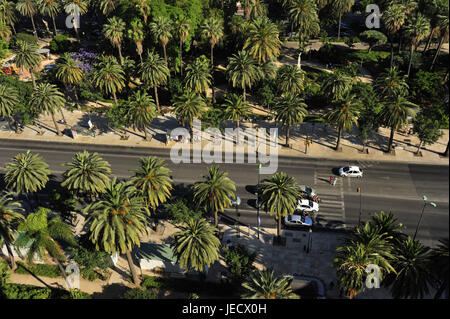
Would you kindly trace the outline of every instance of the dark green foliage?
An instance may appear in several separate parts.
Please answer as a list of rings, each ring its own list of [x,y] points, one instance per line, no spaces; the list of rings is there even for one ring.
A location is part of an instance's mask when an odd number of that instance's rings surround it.
[[[1,292],[6,299],[71,299],[71,295],[68,291],[60,289],[43,287],[39,287],[30,285],[14,284],[7,284],[2,290]],[[81,293],[86,299],[89,295],[85,293]]]
[[[213,106],[213,107],[208,108],[206,112],[202,115],[202,130],[207,128],[210,127],[219,128],[220,130],[221,125],[224,121],[224,115],[225,117],[223,110],[217,106]]]
[[[413,132],[418,135],[420,140],[423,145],[430,145],[438,141],[443,134],[440,130],[440,124],[438,120],[434,120],[426,117],[423,113],[419,113],[414,120]]]
[[[143,278],[143,282],[142,280],[141,286],[146,289],[156,288],[157,289],[161,289],[166,288],[165,281],[164,279],[160,277],[150,276],[144,275]]]
[[[11,274],[11,270],[10,269],[7,261],[3,259],[0,259],[0,288],[4,286],[8,283]]]
[[[77,198],[66,189],[62,189],[59,191],[53,189],[50,196],[50,208],[54,211],[60,213],[62,219],[72,224],[76,218],[76,215],[72,212],[74,212],[78,203]]]
[[[165,209],[168,213],[173,222],[177,224],[185,222],[188,222],[189,219],[196,219],[201,218],[202,214],[201,210],[194,210],[190,208],[187,204],[187,200],[178,199],[174,203],[164,204]]]
[[[119,101],[119,103],[115,104],[111,107],[109,108],[105,114],[105,115],[108,120],[108,125],[114,129],[118,129],[119,130],[123,128],[123,127],[127,127],[131,124],[129,120],[127,115],[128,111],[128,105],[126,101]]]
[[[7,57],[8,53],[9,43],[2,39],[0,39],[0,59],[3,59]]]
[[[157,299],[157,295],[152,291],[147,289],[136,288],[132,288],[125,292],[123,296],[123,299]]]
[[[421,70],[419,70],[412,78],[409,84],[410,86],[410,92],[413,98],[415,103],[420,104],[425,104],[427,105],[439,103],[440,104],[444,100],[445,94],[445,89],[442,83],[442,78],[438,74]]]
[[[19,41],[23,41],[32,44],[37,44],[37,39],[33,35],[26,33],[18,33],[15,35],[13,35],[10,41],[10,46],[11,48],[15,46],[16,46],[17,42]]]
[[[276,96],[277,98],[277,93],[276,84],[274,80],[263,80],[262,84],[258,90],[257,91],[257,98],[258,104],[262,105],[261,106],[270,108],[273,104],[275,101]]]
[[[225,247],[222,252],[223,257],[227,265],[228,269],[232,275],[234,280],[240,283],[248,277],[252,272],[255,268],[253,265],[257,254],[254,252],[250,252],[245,246],[241,245],[236,245],[229,248]]]
[[[57,265],[41,264],[30,265],[26,265],[23,263],[19,261],[18,263],[17,261],[18,267],[15,272],[21,274],[25,274],[29,276],[30,272],[39,277],[45,277],[54,278],[61,277],[61,273]]]
[[[98,101],[96,100],[102,101],[106,101],[104,98],[103,93],[93,87],[90,81],[82,81],[79,86],[80,92],[80,96],[79,96],[81,100],[94,101]]]
[[[73,43],[70,41],[68,36],[64,35],[56,35],[50,43],[49,46],[52,53],[56,53],[60,54],[66,52],[74,51],[78,50],[79,44],[78,46],[75,42]]]

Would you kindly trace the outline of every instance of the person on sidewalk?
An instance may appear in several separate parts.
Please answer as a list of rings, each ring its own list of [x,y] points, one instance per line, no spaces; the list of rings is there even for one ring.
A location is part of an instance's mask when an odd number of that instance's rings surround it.
[[[333,178],[334,177],[330,176],[330,183],[332,186],[333,182]]]

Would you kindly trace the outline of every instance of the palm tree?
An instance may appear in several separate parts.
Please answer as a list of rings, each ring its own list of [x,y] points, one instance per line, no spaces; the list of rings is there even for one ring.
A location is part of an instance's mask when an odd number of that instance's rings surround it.
[[[124,182],[118,182],[115,177],[106,187],[106,191],[102,196],[100,200],[90,204],[83,211],[87,214],[86,223],[89,228],[89,239],[94,243],[97,250],[101,250],[110,253],[117,253],[126,254],[127,259],[134,284],[139,285],[139,279],[135,269],[131,253],[132,250],[135,245],[140,246],[140,236],[147,233],[147,223],[146,216],[148,212],[142,197],[138,196],[135,188]]]
[[[398,71],[396,67],[393,67],[380,74],[376,79],[375,84],[375,88],[377,88],[381,95],[388,99],[394,99],[400,96],[407,96],[408,94],[409,87],[407,83],[407,76],[402,74]]]
[[[148,206],[154,210],[161,204],[165,203],[169,199],[173,188],[172,184],[172,180],[169,175],[171,170],[166,167],[164,160],[158,158],[154,156],[150,156],[148,157],[143,157],[139,159],[140,167],[134,170],[134,177],[132,177],[131,182],[141,194]]]
[[[60,186],[67,188],[68,190],[77,194],[88,194],[92,198],[96,197],[100,194],[105,192],[107,186],[110,181],[109,175],[112,174],[110,164],[97,153],[90,153],[86,151],[75,153],[71,163],[69,162],[62,165],[69,167],[63,174],[64,179]]]
[[[103,30],[105,37],[110,41],[112,45],[118,49],[121,64],[123,64],[123,58],[121,49],[121,45],[123,40],[124,33],[126,26],[125,22],[120,18],[116,17],[113,17],[108,19],[108,23],[104,25]]]
[[[356,0],[333,0],[332,3],[333,8],[334,8],[339,15],[338,35],[338,39],[340,39],[340,35],[341,23],[342,15],[350,11],[355,1]]]
[[[56,70],[56,76],[66,87],[69,85],[73,87],[76,103],[78,104],[79,100],[77,92],[76,86],[80,84],[84,76],[84,73],[80,65],[79,61],[75,60],[66,52],[61,59],[62,60],[57,61]]]
[[[429,32],[430,26],[429,22],[425,16],[419,13],[416,16],[409,20],[405,27],[406,34],[410,37],[411,41],[410,52],[410,56],[407,75],[409,77],[410,73],[413,55],[415,47],[417,47],[421,40],[424,39]]]
[[[150,29],[155,38],[159,41],[160,45],[163,47],[164,59],[167,66],[168,64],[167,55],[166,51],[166,47],[168,42],[172,37],[172,23],[167,17],[161,16],[156,18],[154,22],[150,23]]]
[[[66,274],[61,262],[67,260],[63,250],[57,240],[63,241],[72,245],[76,245],[76,242],[70,227],[62,221],[60,217],[55,217],[49,220],[48,217],[49,209],[40,207],[37,212],[29,214],[24,222],[18,227],[18,231],[23,234],[16,240],[15,245],[18,247],[27,247],[26,260],[28,263],[33,264],[36,255],[41,260],[47,260],[49,256],[56,262],[63,277],[67,279]]]
[[[6,172],[5,177],[6,187],[17,193],[33,193],[43,189],[49,180],[49,176],[51,173],[49,169],[49,165],[37,154],[32,154],[29,150],[25,154],[21,153],[16,155],[11,162],[6,164]]]
[[[204,180],[199,182],[196,182],[194,186],[194,200],[198,206],[203,206],[208,211],[213,211],[215,223],[214,226],[218,228],[218,212],[223,210],[231,206],[231,201],[230,197],[234,199],[236,188],[235,184],[228,176],[228,172],[219,172],[219,166],[212,166],[208,168],[208,175],[203,176]]]
[[[18,20],[16,14],[16,12],[15,3],[11,1],[5,0],[0,0],[0,20],[4,21],[4,23],[5,23],[12,28],[14,35],[16,32],[14,25]]]
[[[151,11],[150,0],[135,0],[135,5],[137,9],[142,16],[144,20],[144,23],[147,24],[148,17]]]
[[[116,2],[119,2],[116,0],[101,0],[99,4],[100,9],[105,16],[108,16],[115,10],[116,6]]]
[[[287,93],[298,94],[302,92],[304,88],[304,81],[305,77],[303,72],[295,65],[284,65],[278,69],[277,76],[277,81],[279,90],[283,93]]]
[[[14,62],[19,68],[27,70],[30,74],[33,82],[33,87],[36,88],[35,78],[34,74],[35,70],[40,64],[42,57],[37,51],[39,49],[38,45],[19,40],[16,45],[12,50],[15,55]]]
[[[225,97],[225,101],[223,105],[226,118],[231,120],[236,121],[236,127],[239,128],[239,123],[241,119],[249,117],[252,113],[249,104],[243,100],[241,96],[232,93]]]
[[[56,111],[59,110],[62,114],[62,109],[65,105],[66,101],[63,94],[61,93],[55,85],[47,83],[40,83],[33,92],[32,96],[30,100],[30,104],[39,114],[44,113],[50,114],[56,129],[58,136],[63,136],[58,126],[54,116]]]
[[[9,118],[13,123],[14,121],[13,114],[15,106],[19,103],[19,94],[15,87],[4,84],[0,84],[0,117],[3,118]]]
[[[307,107],[302,98],[295,94],[287,93],[278,98],[274,106],[275,116],[275,121],[283,123],[286,127],[286,147],[289,147],[290,128],[295,125],[303,122],[304,117],[308,114]]]
[[[242,16],[237,15],[233,15],[228,25],[233,39],[235,44],[236,49],[241,48],[243,45],[246,39],[247,31],[249,24]]]
[[[158,113],[153,99],[145,92],[138,91],[129,98],[128,105],[129,106],[127,115],[134,129],[138,129],[140,131],[144,131],[145,140],[149,141],[147,130],[153,120],[157,117]]]
[[[130,25],[131,27],[128,31],[128,38],[130,38],[135,43],[136,47],[136,51],[138,54],[140,58],[140,62],[143,63],[142,52],[143,54],[143,42],[145,38],[143,28],[144,28],[142,23],[140,19],[136,18],[132,20]]]
[[[231,83],[233,87],[240,87],[243,91],[243,98],[246,102],[246,87],[251,88],[253,84],[261,78],[261,71],[258,67],[255,59],[246,51],[239,51],[238,53],[233,55],[229,58],[229,62],[227,66],[226,72]]]
[[[322,83],[322,87],[321,88],[322,92],[327,92],[330,97],[332,101],[336,102],[338,100],[342,99],[350,90],[352,86],[353,80],[350,76],[345,73],[341,71],[337,70],[337,71],[327,74],[325,78]]]
[[[154,88],[155,98],[156,104],[159,112],[161,111],[159,101],[157,89],[157,87],[166,83],[170,75],[170,71],[167,66],[163,59],[161,59],[159,55],[155,53],[148,52],[147,58],[140,66],[140,71],[142,79],[149,86]]]
[[[180,61],[180,71],[181,77],[183,74],[183,43],[186,42],[187,38],[188,38],[191,27],[190,23],[185,19],[181,19],[176,22],[175,26],[176,32],[179,38]]]
[[[439,44],[430,67],[430,70],[432,70],[435,64],[436,60],[439,55],[441,49],[444,42],[448,41],[449,37],[449,18],[448,3],[445,11],[442,15],[438,15],[438,24],[440,32],[440,39]]]
[[[351,131],[356,123],[357,125],[358,114],[359,116],[359,110],[362,106],[360,101],[356,97],[356,95],[352,94],[348,94],[340,100],[334,108],[325,114],[325,118],[328,123],[337,127],[338,129],[338,136],[336,145],[335,150],[339,150],[340,146],[341,136],[343,131]]]
[[[123,69],[115,57],[111,56],[102,56],[100,58],[100,62],[96,64],[96,68],[93,73],[93,82],[95,86],[101,89],[104,93],[108,94],[112,94],[115,102],[117,103],[117,98],[116,93],[121,91],[125,85],[124,79],[125,81],[124,73]]]
[[[403,96],[396,96],[398,98],[387,101],[384,105],[384,107],[379,117],[384,121],[385,125],[391,128],[391,130],[387,152],[391,152],[392,146],[395,130],[396,130],[408,123],[408,116],[414,116],[415,114],[412,108],[417,108],[419,107],[415,104],[406,100]]]
[[[211,69],[211,73],[215,72],[214,71],[214,48],[221,40],[224,34],[223,25],[223,21],[215,17],[211,17],[206,19],[201,27],[201,33],[202,37],[208,39],[210,43],[210,49]],[[212,85],[212,100],[215,104],[215,98],[214,85]]]
[[[276,59],[280,53],[280,49],[282,43],[279,39],[279,32],[277,26],[268,18],[264,16],[256,19],[251,22],[248,29],[248,36],[243,48],[244,50],[248,49],[248,51],[254,58],[258,60],[258,64],[264,63],[268,61]]]
[[[35,37],[38,38],[34,20],[34,17],[38,12],[36,0],[19,0],[16,5],[17,10],[21,15],[29,17],[31,19]]]
[[[391,49],[390,66],[392,69],[393,61],[393,57],[394,37],[401,28],[405,23],[407,18],[407,14],[406,9],[403,5],[396,4],[392,4],[385,10],[382,16],[386,30],[388,32],[391,44]]]
[[[438,288],[434,297],[436,299],[441,298],[443,292],[447,289],[447,294],[448,296],[449,278],[449,239],[439,240],[439,245],[435,248],[432,249],[431,258],[431,266],[435,275],[435,280],[438,284]]]
[[[175,113],[177,118],[179,122],[183,125],[188,122],[191,132],[191,136],[193,136],[193,120],[201,116],[206,108],[206,103],[202,97],[196,93],[190,90],[187,90],[181,95],[176,98],[173,104],[175,107]]]
[[[418,241],[413,241],[410,237],[406,240],[401,242],[395,246],[393,254],[397,257],[393,262],[393,265],[397,272],[396,276],[388,276],[383,283],[387,286],[391,286],[391,293],[394,299],[400,298],[423,299],[423,297],[429,293],[429,286],[432,282],[432,275],[430,271],[430,261],[431,253],[430,248],[424,246]]]
[[[73,15],[73,16],[78,18],[76,14],[82,15],[88,12],[89,0],[65,0],[64,5],[65,3],[65,9],[66,13]],[[78,23],[73,23],[73,26],[78,40],[80,40],[79,35],[77,24]],[[76,8],[79,10],[75,11],[75,9]]]
[[[300,297],[298,295],[294,294],[290,286],[291,280],[287,277],[277,277],[273,269],[268,269],[264,270],[259,270],[253,273],[241,286],[246,289],[246,293],[243,294],[242,298],[247,299],[297,299]]]
[[[299,41],[299,49],[303,50],[304,45],[304,41],[309,39],[313,36],[319,35],[320,29],[320,24],[317,7],[315,3],[311,0],[294,0],[288,2],[288,9],[289,17],[292,22],[292,26],[296,27],[298,29]]]
[[[271,215],[275,215],[278,224],[277,233],[278,240],[280,240],[281,226],[281,220],[282,218],[293,214],[298,204],[298,190],[295,186],[296,182],[294,178],[289,176],[284,172],[279,172],[262,181],[263,192],[260,196],[261,202],[261,206],[265,207]]]
[[[11,268],[13,272],[17,268],[12,250],[12,246],[15,242],[17,233],[17,229],[20,223],[24,220],[24,216],[22,215],[23,209],[21,203],[13,200],[12,194],[4,192],[0,199],[0,245],[3,246],[3,244],[6,246],[11,263]]]
[[[180,230],[173,235],[174,241],[172,245],[174,252],[177,257],[177,261],[181,267],[188,271],[193,269],[200,272],[204,272],[209,266],[219,259],[219,255],[220,241],[216,235],[218,231],[216,227],[209,225],[205,219],[190,219],[189,221],[179,226]]]
[[[40,12],[42,15],[50,17],[52,19],[54,30],[54,35],[57,35],[57,32],[55,20],[55,16],[57,16],[61,8],[60,5],[60,1],[56,0],[38,0],[38,5]]]
[[[186,87],[193,91],[197,93],[204,93],[209,87],[211,85],[212,77],[211,73],[209,69],[209,64],[205,56],[202,56],[198,58],[192,63],[186,67],[186,75],[185,79],[186,83]]]
[[[397,219],[394,216],[391,212],[387,213],[381,210],[380,214],[373,214],[371,224],[372,222],[373,226],[378,228],[380,233],[385,233],[387,236],[392,238],[391,242],[394,244],[405,239],[406,239],[406,235],[401,231],[404,227],[402,223],[398,223]]]

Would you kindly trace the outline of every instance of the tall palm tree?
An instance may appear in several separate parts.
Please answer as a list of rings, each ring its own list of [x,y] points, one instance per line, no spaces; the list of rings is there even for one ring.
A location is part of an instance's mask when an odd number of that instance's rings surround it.
[[[247,299],[297,299],[300,297],[298,295],[294,294],[290,286],[291,280],[287,277],[277,277],[273,269],[268,269],[264,270],[258,270],[251,275],[241,286],[247,291],[242,295],[242,298]]]
[[[143,49],[143,42],[145,38],[144,32],[143,30],[144,26],[139,18],[136,18],[131,21],[130,27],[131,27],[128,31],[128,38],[130,38],[135,43],[136,47],[136,51],[138,54],[140,58],[140,62],[143,63],[143,57],[142,59]]]
[[[24,222],[18,227],[18,231],[22,233],[22,236],[16,240],[15,245],[18,247],[27,247],[26,260],[28,263],[33,264],[35,256],[44,261],[49,257],[56,262],[63,277],[67,279],[65,270],[62,266],[61,262],[67,259],[61,246],[58,241],[63,241],[72,245],[76,245],[76,242],[70,226],[63,222],[59,216],[54,218],[48,219],[48,214],[50,210],[46,208],[40,207],[37,212],[29,214]]]
[[[261,202],[261,206],[266,208],[271,215],[275,215],[278,224],[277,233],[278,240],[280,240],[281,226],[281,220],[282,218],[293,214],[298,204],[298,190],[295,186],[296,182],[294,178],[289,176],[284,172],[279,172],[262,181],[262,193],[260,196]]]
[[[148,52],[146,60],[140,65],[140,72],[142,80],[149,86],[154,88],[155,98],[156,104],[159,112],[161,111],[159,101],[157,87],[166,83],[170,75],[170,71],[163,59],[161,59],[159,55],[155,53]]]
[[[204,180],[195,183],[194,188],[194,200],[198,206],[203,206],[208,211],[213,211],[214,215],[215,227],[218,227],[218,212],[223,210],[231,206],[231,201],[230,197],[234,199],[236,188],[235,184],[228,176],[228,172],[219,172],[219,166],[212,166],[208,168],[208,175],[203,176]]]
[[[66,13],[73,15],[76,18],[77,14],[82,15],[88,12],[89,0],[65,0],[64,2],[64,6]],[[77,23],[73,23],[74,30],[76,34],[77,39],[80,40],[79,35],[79,33]],[[77,8],[77,11],[75,11],[75,8]]]
[[[286,93],[277,99],[274,106],[275,116],[275,121],[283,123],[286,127],[286,148],[289,144],[290,128],[295,125],[303,122],[304,117],[308,114],[308,111],[306,110],[307,106],[302,98],[295,94],[290,93]]]
[[[99,63],[96,64],[96,68],[93,73],[93,77],[92,79],[95,86],[101,89],[104,93],[108,94],[112,94],[115,102],[117,103],[117,98],[116,93],[121,91],[125,85],[124,79],[125,81],[124,73],[123,69],[115,57],[111,56],[101,56]]]
[[[390,67],[392,68],[393,63],[394,41],[394,37],[401,28],[405,23],[407,18],[407,14],[406,9],[404,6],[397,4],[391,4],[383,13],[382,18],[384,22],[385,27],[389,35],[390,40],[391,44],[391,48]]]
[[[298,94],[302,92],[304,88],[304,81],[305,77],[304,73],[298,67],[294,65],[284,65],[278,69],[277,76],[277,81],[279,90],[283,93],[287,93]]]
[[[181,19],[176,22],[175,25],[176,32],[179,38],[180,61],[180,73],[182,77],[183,75],[183,43],[186,42],[187,38],[188,38],[191,27],[190,23],[185,19]]]
[[[220,42],[223,37],[224,33],[223,26],[223,21],[220,19],[212,16],[212,17],[206,19],[201,27],[201,33],[202,37],[208,39],[210,43],[211,74],[214,72],[214,47]],[[214,104],[215,102],[215,98],[214,85],[212,85],[212,98]]]
[[[336,102],[338,100],[343,98],[351,89],[353,83],[353,79],[348,75],[341,71],[338,70],[334,72],[327,74],[323,80],[321,89],[323,92],[327,92],[332,101]]]
[[[0,84],[0,117],[5,118],[9,118],[13,123],[14,121],[13,114],[15,106],[19,103],[19,93],[16,89],[15,87],[4,84]]]
[[[135,245],[140,246],[140,236],[147,233],[147,224],[146,215],[148,215],[148,210],[145,206],[143,198],[137,195],[135,188],[124,182],[118,182],[115,177],[107,186],[106,191],[99,200],[88,205],[83,212],[87,214],[86,223],[89,228],[89,239],[94,243],[97,250],[101,250],[110,253],[117,253],[126,254],[127,259],[134,283],[138,286],[139,280],[131,254]]]
[[[58,136],[63,136],[58,126],[54,116],[56,111],[60,111],[62,114],[62,109],[65,105],[66,101],[63,94],[61,93],[55,85],[47,83],[40,83],[33,92],[30,100],[30,104],[39,114],[44,113],[51,114],[52,118]]]
[[[239,128],[239,123],[241,119],[249,117],[252,113],[249,104],[243,100],[241,96],[240,96],[233,93],[226,96],[225,100],[223,105],[225,114],[227,119],[231,120],[236,121],[236,127]]]
[[[391,242],[395,245],[399,241],[406,239],[406,235],[401,231],[404,227],[402,223],[398,223],[397,219],[394,216],[391,212],[387,213],[381,210],[380,214],[373,214],[371,222],[372,224],[379,229],[379,233],[385,233],[387,236],[392,238]]]
[[[117,2],[119,1],[115,0],[101,0],[99,4],[100,9],[105,16],[109,16],[116,8]]]
[[[38,13],[38,9],[36,0],[19,0],[16,5],[16,8],[18,12],[22,15],[30,18],[32,23],[33,28],[36,39],[38,38],[34,20],[34,16]]]
[[[103,26],[103,31],[106,38],[110,41],[112,45],[118,49],[120,59],[120,63],[123,64],[123,58],[122,54],[121,45],[123,41],[124,33],[126,26],[125,22],[120,18],[116,17],[112,17],[107,20],[108,23]]]
[[[397,130],[401,127],[408,123],[408,116],[414,117],[415,113],[412,108],[417,108],[419,107],[415,104],[406,100],[403,96],[396,96],[398,98],[387,101],[384,105],[384,107],[380,115],[380,117],[385,124],[387,126],[391,128],[391,130],[387,152],[391,152],[392,146],[395,130]]]
[[[0,0],[0,20],[4,21],[6,24],[12,28],[14,35],[16,32],[14,25],[15,27],[15,24],[18,20],[16,13],[15,3],[11,1],[5,0]]]
[[[17,268],[12,250],[12,246],[15,242],[17,233],[17,229],[19,225],[24,219],[22,212],[24,211],[20,202],[14,200],[12,194],[4,192],[2,196],[0,196],[0,246],[5,245],[7,249],[11,264],[12,272]]]
[[[205,110],[206,106],[206,103],[202,97],[196,93],[190,90],[185,90],[183,94],[175,98],[173,105],[175,106],[175,113],[177,118],[179,122],[183,125],[187,122],[190,128],[191,132],[191,138],[193,135],[193,120],[201,116]]]
[[[61,8],[60,5],[61,5],[60,1],[56,0],[38,0],[37,4],[39,8],[39,10],[42,15],[50,17],[52,19],[54,30],[54,35],[57,35],[57,30],[55,20],[55,18],[58,14]]]
[[[340,38],[340,34],[341,24],[342,15],[350,11],[355,1],[356,0],[333,0],[332,3],[333,8],[335,9],[339,16],[338,33],[338,39]]]
[[[315,3],[311,0],[295,0],[291,1],[288,1],[287,6],[290,20],[292,21],[292,26],[297,28],[299,37],[299,49],[302,51],[305,45],[305,40],[307,40],[314,36],[318,35],[320,31],[320,24],[317,7]]]
[[[438,288],[435,294],[434,298],[436,299],[441,298],[443,292],[446,290],[448,295],[449,281],[449,239],[439,240],[439,245],[435,248],[432,249],[431,258],[431,263],[435,280],[438,284]]]
[[[56,64],[56,77],[67,87],[68,85],[72,86],[76,102],[78,105],[79,100],[77,92],[76,86],[80,84],[84,77],[84,73],[80,65],[79,61],[75,60],[66,52],[62,57]]]
[[[93,198],[105,192],[107,186],[110,181],[109,175],[112,174],[110,164],[97,153],[90,153],[86,151],[75,153],[71,162],[66,163],[63,165],[69,167],[63,174],[64,179],[60,186],[67,188],[68,190],[77,194],[84,194],[89,195]]]
[[[396,276],[388,276],[383,283],[387,286],[391,286],[391,293],[394,299],[401,298],[421,299],[429,293],[429,287],[432,282],[432,275],[430,269],[430,262],[431,252],[430,248],[424,246],[418,241],[413,241],[410,237],[406,240],[401,242],[395,246],[394,253],[396,258],[392,263],[397,272]]]
[[[37,51],[39,49],[38,45],[19,40],[16,45],[12,50],[15,55],[14,62],[19,68],[27,70],[30,74],[32,79],[33,87],[36,88],[35,76],[34,75],[35,70],[40,64],[42,57]]]
[[[157,109],[153,99],[145,92],[138,91],[131,96],[128,101],[128,111],[127,115],[134,129],[138,129],[140,131],[144,131],[145,140],[149,141],[147,130],[151,123],[158,115]]]
[[[410,52],[410,56],[407,75],[409,77],[410,73],[413,55],[415,47],[417,47],[422,39],[424,39],[429,32],[430,26],[428,19],[419,12],[416,16],[409,20],[405,27],[406,34],[411,40]]]
[[[231,83],[234,88],[238,87],[243,89],[243,98],[246,102],[246,87],[251,88],[253,84],[261,78],[261,71],[258,66],[255,59],[246,51],[239,51],[238,53],[233,55],[229,58],[229,62],[227,66],[226,72]]]
[[[407,76],[402,74],[398,71],[396,67],[394,67],[380,74],[375,81],[375,88],[379,91],[381,95],[388,99],[394,99],[400,96],[407,96],[408,94],[409,86],[407,82]]]
[[[209,67],[208,61],[205,56],[201,56],[186,67],[186,78],[185,76],[186,87],[193,91],[197,93],[204,93],[210,87],[212,80],[212,76]]]
[[[430,68],[430,70],[432,70],[435,64],[437,58],[441,50],[442,46],[444,42],[448,41],[449,37],[449,16],[448,3],[445,10],[444,10],[443,14],[438,15],[438,24],[440,32],[440,40]]]
[[[131,179],[131,182],[140,193],[149,207],[155,210],[159,205],[164,203],[169,199],[173,188],[172,184],[172,180],[169,175],[171,170],[166,167],[164,160],[158,158],[154,156],[147,157],[143,157],[139,159],[140,167],[134,170],[133,169],[134,175]]]
[[[148,17],[150,14],[151,8],[150,4],[150,0],[135,0],[135,6],[139,12],[142,16],[144,20],[144,23],[147,24],[148,18]]]
[[[167,54],[166,51],[166,47],[169,41],[172,37],[172,22],[166,17],[162,16],[155,18],[154,22],[150,23],[150,29],[155,38],[159,41],[160,45],[163,47],[164,59],[167,66],[168,64]]]
[[[264,63],[276,59],[279,55],[282,42],[279,39],[279,32],[276,24],[270,21],[270,19],[264,16],[257,18],[250,23],[248,30],[247,40],[245,42],[243,49],[248,51],[254,58],[258,60],[258,64]]]
[[[359,113],[359,109],[361,108],[361,103],[354,94],[348,94],[342,98],[333,109],[326,113],[325,116],[326,121],[332,125],[336,126],[338,130],[338,136],[336,145],[335,149],[339,150],[342,132],[345,131],[351,131],[354,125],[356,125]]]
[[[6,187],[17,193],[33,193],[43,189],[49,180],[49,176],[51,173],[49,169],[49,165],[41,158],[39,154],[32,154],[29,150],[25,154],[23,153],[17,154],[12,160],[12,162],[7,163],[5,167],[6,171],[5,177]]]
[[[218,229],[209,225],[205,219],[190,219],[189,221],[179,226],[180,230],[173,235],[174,241],[172,245],[174,252],[181,267],[188,271],[193,269],[200,272],[204,272],[209,266],[219,259],[219,255],[220,241],[217,236]]]

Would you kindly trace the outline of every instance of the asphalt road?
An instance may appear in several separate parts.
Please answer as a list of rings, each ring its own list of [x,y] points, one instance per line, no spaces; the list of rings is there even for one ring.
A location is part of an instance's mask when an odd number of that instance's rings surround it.
[[[344,225],[350,226],[357,224],[361,207],[361,220],[366,220],[374,213],[381,211],[392,211],[400,222],[404,224],[406,233],[413,235],[423,207],[422,195],[426,195],[429,200],[437,204],[436,209],[427,204],[417,237],[426,244],[434,246],[439,238],[448,238],[449,230],[449,170],[447,166],[409,164],[392,162],[356,161],[348,161],[324,159],[279,157],[278,171],[283,171],[296,178],[299,184],[311,185],[321,198],[320,209],[317,220],[320,225],[330,228],[338,228]],[[157,149],[130,148],[102,146],[35,142],[32,144],[0,139],[0,167],[4,167],[17,153],[29,149],[42,155],[55,175],[60,175],[65,169],[62,164],[70,161],[75,152],[83,149],[100,152],[111,165],[113,173],[120,178],[126,178],[132,175],[131,170],[137,168],[139,157],[153,155],[166,159],[168,167],[172,170],[171,174],[176,184],[191,184],[201,179],[207,170],[207,164],[174,164],[169,160],[169,150]],[[257,212],[255,208],[255,195],[251,192],[258,181],[258,164],[246,164],[218,164],[222,169],[229,172],[229,177],[236,183],[238,196],[242,199],[238,214],[234,208],[226,210],[225,215],[252,226],[257,226]],[[336,186],[329,185],[329,176],[334,176],[338,167],[351,164],[360,166],[364,171],[363,179],[338,178]],[[261,210],[261,227],[277,227],[274,218]],[[363,191],[360,193],[355,192],[358,187]],[[260,175],[261,180],[268,176]]]

